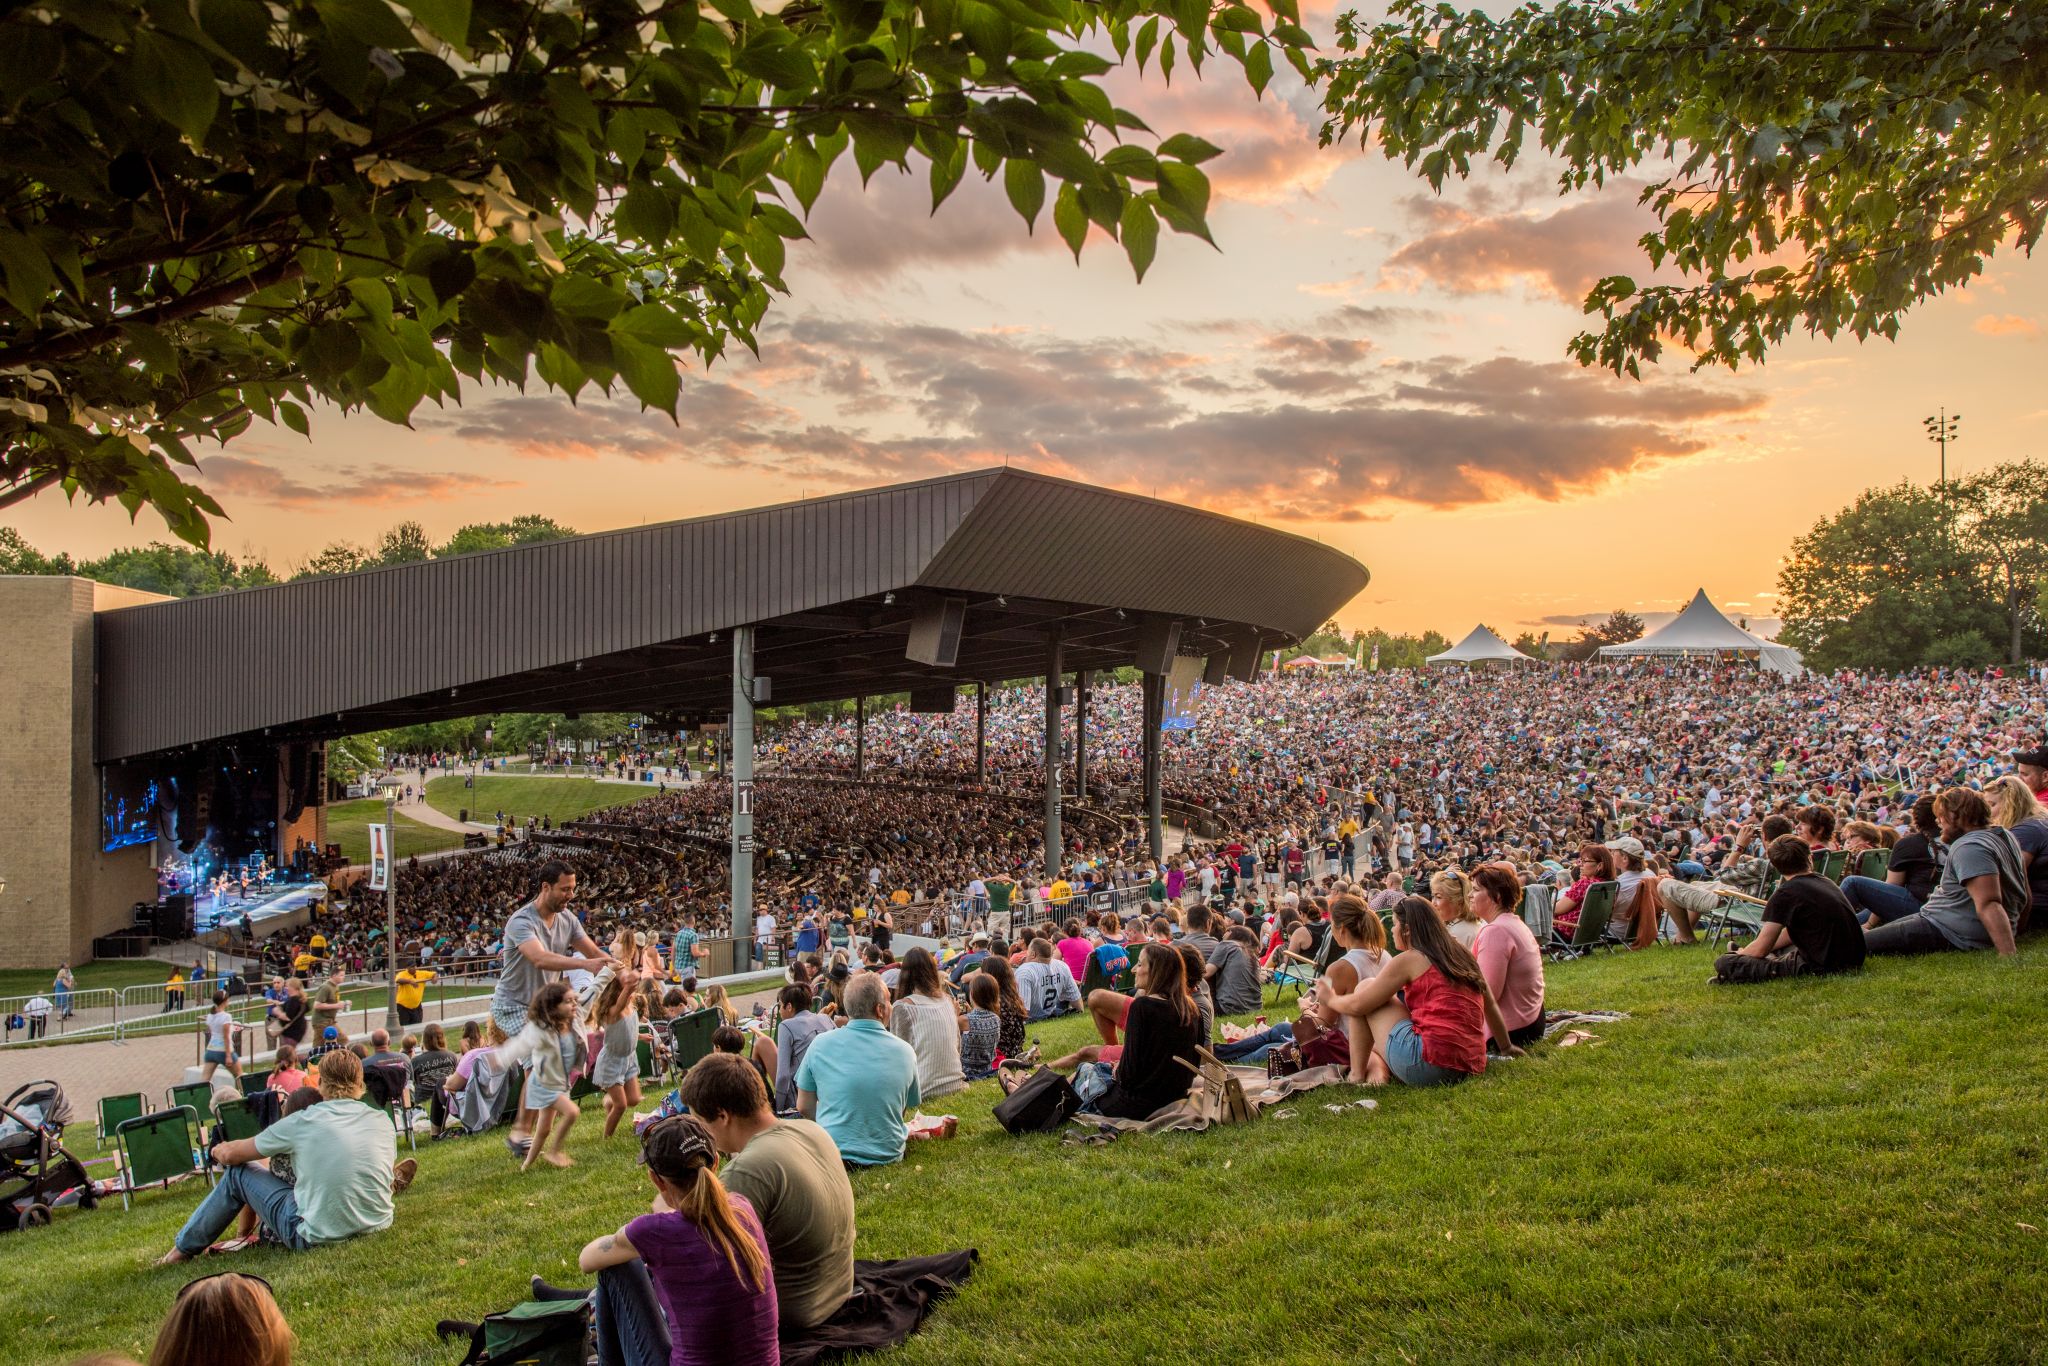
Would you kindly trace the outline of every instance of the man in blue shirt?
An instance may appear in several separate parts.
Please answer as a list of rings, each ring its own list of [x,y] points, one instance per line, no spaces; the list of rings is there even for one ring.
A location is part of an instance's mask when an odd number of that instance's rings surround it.
[[[902,1160],[907,1138],[904,1110],[920,1102],[916,1056],[910,1045],[887,1031],[889,1005],[887,989],[878,973],[860,972],[849,981],[843,999],[848,1025],[813,1039],[796,1071],[797,1111],[825,1128],[849,1166],[881,1166]]]

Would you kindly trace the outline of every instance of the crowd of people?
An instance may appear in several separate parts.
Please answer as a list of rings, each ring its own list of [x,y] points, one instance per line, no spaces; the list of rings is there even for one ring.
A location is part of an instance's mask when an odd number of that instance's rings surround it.
[[[1797,679],[1674,666],[1294,679],[1200,693],[1169,747],[1168,786],[1231,832],[1148,860],[1133,821],[1104,810],[1075,824],[1054,876],[1042,877],[1037,710],[1000,694],[990,708],[989,784],[972,784],[972,721],[882,713],[868,722],[866,781],[845,776],[848,726],[806,722],[762,738],[760,922],[731,926],[720,875],[730,791],[699,781],[522,848],[406,865],[399,884],[401,961],[496,968],[495,996],[464,1039],[340,1035],[338,969],[371,950],[383,916],[330,909],[317,954],[300,947],[272,1010],[287,1118],[214,1155],[229,1174],[194,1214],[164,1260],[206,1252],[231,1224],[296,1251],[383,1229],[406,1183],[383,1112],[357,1098],[390,1068],[437,1132],[491,1127],[471,1101],[519,1085],[505,1142],[521,1165],[570,1165],[579,1076],[605,1095],[602,1143],[633,1134],[656,1197],[654,1212],[590,1241],[577,1260],[594,1287],[535,1289],[591,1302],[601,1361],[776,1361],[777,1339],[837,1314],[851,1291],[854,1208],[848,1172],[902,1161],[911,1143],[950,1132],[920,1110],[973,1084],[1015,1089],[1046,1066],[1067,1080],[1082,1114],[1139,1122],[1187,1098],[1203,1055],[1281,1070],[1330,1065],[1357,1084],[1454,1085],[1539,1042],[1546,1026],[1546,958],[1597,900],[1608,907],[1605,939],[1620,949],[1693,939],[1746,906],[1751,927],[1712,962],[1717,984],[1856,971],[1873,955],[2013,949],[2019,936],[2048,923],[2048,717],[2040,689],[1990,672]],[[693,976],[701,939],[729,934],[772,945],[786,977],[764,1027]],[[640,1117],[636,1047],[682,1013],[709,1007],[725,1016],[713,1047],[653,1114]],[[1092,703],[1090,748],[1111,785],[1135,762],[1135,691],[1106,686]],[[1085,1018],[1098,1041],[1047,1060],[1028,1039],[1034,1021]],[[1301,985],[1297,1017],[1267,1021],[1267,985]],[[237,1030],[208,1020],[208,1062],[230,1065]],[[1553,911],[1549,943],[1521,913],[1536,888]]]

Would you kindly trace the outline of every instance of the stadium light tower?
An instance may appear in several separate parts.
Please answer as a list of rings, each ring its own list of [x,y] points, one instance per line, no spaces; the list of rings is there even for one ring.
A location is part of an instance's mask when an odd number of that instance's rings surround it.
[[[1946,499],[1946,445],[1958,438],[1960,414],[1949,416],[1943,407],[1936,415],[1922,419],[1929,440],[1940,447],[1940,479],[1938,487],[1945,502]]]

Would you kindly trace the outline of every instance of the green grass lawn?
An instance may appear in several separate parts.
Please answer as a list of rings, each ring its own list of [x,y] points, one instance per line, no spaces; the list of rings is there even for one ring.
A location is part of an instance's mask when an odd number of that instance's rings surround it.
[[[653,789],[573,777],[508,777],[484,775],[477,777],[474,789],[465,788],[462,776],[445,776],[429,780],[425,794],[429,804],[446,815],[455,816],[466,807],[472,820],[489,820],[501,809],[514,823],[523,823],[528,816],[549,818],[556,825],[581,818],[599,810],[635,802],[653,794]]]
[[[1592,1045],[1544,1050],[1452,1091],[1380,1091],[1377,1111],[1322,1109],[1361,1093],[1333,1087],[1292,1101],[1293,1118],[1081,1149],[1003,1135],[987,1115],[997,1091],[983,1082],[942,1105],[963,1120],[956,1141],[914,1146],[905,1165],[855,1176],[862,1257],[885,1257],[977,1246],[982,1266],[891,1366],[1008,1362],[1501,1362],[2042,1360],[2047,1227],[2048,945],[2036,940],[2016,964],[1977,955],[1876,963],[1860,978],[1710,989],[1706,950],[1667,949],[1553,969],[1551,1004],[1631,1011]],[[62,1362],[94,1349],[141,1355],[179,1285],[228,1265],[268,1277],[301,1337],[300,1360],[324,1363],[450,1363],[460,1354],[433,1342],[436,1318],[472,1317],[522,1300],[529,1272],[575,1285],[575,1250],[644,1209],[648,1191],[626,1140],[602,1144],[589,1117],[570,1140],[576,1169],[519,1174],[495,1137],[421,1146],[421,1180],[401,1199],[395,1231],[309,1254],[259,1253],[160,1272],[147,1267],[200,1196],[195,1186],[143,1196],[137,1211],[61,1215],[56,1227],[9,1239],[0,1276],[0,1335],[25,1362]],[[1087,1025],[1070,1019],[1036,1031],[1048,1053],[1084,1040]]]
[[[351,864],[368,863],[369,841],[367,826],[384,821],[386,807],[383,800],[371,798],[331,804],[327,812],[327,839],[338,844]],[[463,837],[461,833],[424,824],[400,812],[397,817],[397,856],[402,859],[412,855],[462,847]]]
[[[130,959],[99,961],[72,965],[78,989],[117,988],[164,981],[168,977],[169,964],[155,960]],[[0,970],[0,997],[50,993],[57,965],[52,964],[45,968]]]

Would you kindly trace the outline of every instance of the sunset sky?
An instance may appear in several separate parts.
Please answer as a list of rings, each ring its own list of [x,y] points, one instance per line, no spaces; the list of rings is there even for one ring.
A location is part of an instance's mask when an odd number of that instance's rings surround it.
[[[1676,609],[1700,586],[1734,613],[1770,617],[1777,561],[1793,537],[1868,485],[1934,478],[1938,457],[1919,424],[1940,405],[1965,414],[1951,472],[2042,452],[2048,428],[2048,261],[1995,258],[1988,279],[1909,315],[1899,343],[1795,342],[1758,372],[1689,374],[1680,355],[1642,384],[1582,370],[1566,356],[1586,286],[1605,273],[1648,273],[1634,242],[1650,222],[1630,186],[1561,201],[1539,160],[1432,197],[1419,179],[1356,148],[1319,149],[1314,97],[1286,77],[1260,102],[1220,63],[1205,82],[1132,80],[1116,94],[1161,133],[1195,131],[1228,150],[1212,163],[1216,250],[1170,234],[1141,286],[1114,244],[1097,235],[1077,268],[1044,217],[1030,237],[996,189],[972,179],[932,218],[923,180],[884,171],[864,193],[847,158],[810,221],[815,241],[796,245],[761,357],[687,373],[680,429],[626,399],[477,390],[461,409],[421,408],[411,432],[362,415],[319,414],[312,442],[264,427],[206,459],[204,481],[231,513],[215,544],[287,572],[333,540],[371,541],[396,520],[418,519],[437,540],[463,524],[540,511],[589,532],[1002,463],[1195,503],[1321,538],[1364,562],[1374,579],[1340,621],[1460,636],[1478,619],[1504,631],[1558,628],[1618,606],[1646,613]],[[167,536],[159,520],[44,498],[7,516],[38,547],[87,555]],[[1327,6],[1310,30],[1332,31]]]

